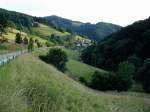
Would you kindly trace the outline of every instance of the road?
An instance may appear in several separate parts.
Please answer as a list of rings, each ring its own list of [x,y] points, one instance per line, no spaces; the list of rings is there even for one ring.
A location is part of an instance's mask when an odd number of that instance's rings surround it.
[[[14,59],[18,56],[19,56],[28,52],[28,50],[21,50],[23,51],[18,51],[5,54],[0,55],[0,65],[2,65],[8,62],[13,59]]]

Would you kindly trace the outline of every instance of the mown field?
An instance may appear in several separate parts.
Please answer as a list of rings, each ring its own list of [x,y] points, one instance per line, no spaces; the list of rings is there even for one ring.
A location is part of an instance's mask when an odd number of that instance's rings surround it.
[[[20,33],[20,31],[12,28],[8,28],[7,31],[6,35],[5,33],[4,36],[7,40],[8,38],[8,42],[13,43],[15,42],[16,34],[16,33]],[[23,32],[21,32],[21,37],[23,38],[27,37],[29,40],[29,38],[33,38],[34,40],[36,39],[40,40],[38,41],[44,44],[47,40],[44,39],[40,37],[29,33],[30,34]]]
[[[67,32],[61,32],[49,26],[48,26],[41,24],[37,27],[34,27],[32,28],[33,34],[42,38],[47,39],[49,38],[47,37],[49,37],[53,34],[59,36],[63,38],[65,36],[69,36],[70,35],[71,37],[71,33]],[[78,35],[73,35],[75,36],[74,40],[75,39],[74,41],[82,40],[89,41],[91,40],[88,39]]]
[[[52,66],[41,61],[36,57],[29,54],[20,57],[12,61],[4,66],[0,67],[0,111],[3,112],[150,112],[150,99],[149,95],[144,94],[140,95],[133,95],[126,93],[120,94],[122,93],[106,93],[94,91],[85,87],[71,79],[66,75],[58,71]]]
[[[52,36],[50,35],[53,34],[61,36],[69,35],[69,33],[67,32],[63,32],[65,33],[60,32],[53,28],[42,24],[41,25],[37,27],[33,27],[32,29],[35,35],[39,36],[44,38]]]

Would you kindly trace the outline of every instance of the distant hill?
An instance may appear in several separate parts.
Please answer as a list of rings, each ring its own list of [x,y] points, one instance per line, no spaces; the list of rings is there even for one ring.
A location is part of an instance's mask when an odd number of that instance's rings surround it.
[[[96,40],[100,40],[109,35],[112,33],[113,33],[121,29],[121,26],[115,25],[110,23],[100,22],[96,24],[87,23],[77,22],[79,21],[74,21],[67,19],[56,16],[49,16],[45,17],[48,21],[52,23],[58,27],[64,28],[68,30],[70,30],[79,34],[87,36],[91,39]]]
[[[89,39],[79,35],[71,33],[68,31],[67,31],[60,27],[56,26],[51,22],[49,22],[46,18],[40,17],[36,17],[22,13],[13,11],[11,11],[3,9],[0,8],[0,16],[1,18],[0,23],[1,25],[1,20],[7,20],[7,35],[5,34],[4,36],[5,38],[14,42],[16,34],[17,33],[21,31],[23,34],[23,32],[27,35],[23,36],[22,37],[22,38],[26,37],[30,38],[31,37],[38,39],[41,42],[40,40],[42,40],[42,44],[47,46],[47,43],[55,44],[63,45],[67,47],[71,47],[75,49],[75,48],[82,47],[84,46],[82,46],[85,42],[87,46],[87,40],[89,45],[90,45],[90,41]],[[8,28],[10,27],[10,28],[15,30],[18,32],[9,31]],[[1,33],[1,28],[0,31]],[[43,42],[44,39],[44,44]],[[81,46],[76,46],[79,45]]]

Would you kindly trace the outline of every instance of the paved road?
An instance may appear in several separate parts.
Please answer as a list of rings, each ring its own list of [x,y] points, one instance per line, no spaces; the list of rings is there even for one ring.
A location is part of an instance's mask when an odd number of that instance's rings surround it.
[[[14,59],[18,56],[28,52],[27,50],[21,50],[23,51],[18,51],[10,53],[0,55],[0,65],[2,65],[8,62],[13,59]]]

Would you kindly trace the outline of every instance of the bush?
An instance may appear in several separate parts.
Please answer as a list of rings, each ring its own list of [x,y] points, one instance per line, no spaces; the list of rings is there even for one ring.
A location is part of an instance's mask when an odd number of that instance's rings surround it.
[[[104,91],[108,90],[112,90],[125,91],[131,88],[133,81],[133,75],[135,71],[135,69],[134,65],[127,62],[124,62],[119,64],[119,68],[117,72],[116,73],[112,72],[111,72],[107,74],[103,74],[97,71],[96,71],[92,77],[91,84],[90,82],[90,87],[92,87],[92,88]]]
[[[87,82],[85,78],[83,77],[79,77],[79,81],[84,84],[87,85]]]
[[[144,65],[140,68],[137,74],[137,80],[142,84],[143,88],[145,91],[145,92],[150,93],[150,58],[149,58],[144,61]]]
[[[23,43],[27,45],[28,43],[28,38],[26,36],[23,40]]]
[[[16,36],[15,42],[19,44],[21,44],[23,41],[20,33],[17,33]]]
[[[46,47],[51,47],[53,45],[51,43],[46,41],[45,44]]]
[[[90,82],[90,87],[92,87],[94,89],[103,90],[101,91],[111,90],[115,90],[116,78],[116,74],[112,72],[111,72],[107,74],[103,74],[97,71],[96,71],[92,77],[91,84]]]
[[[54,48],[50,49],[50,50],[47,55],[46,58],[47,56],[47,62],[52,64],[59,69],[59,70],[64,72],[66,68],[66,63],[68,60],[67,54],[62,50],[57,48]]]

